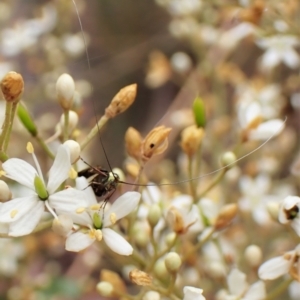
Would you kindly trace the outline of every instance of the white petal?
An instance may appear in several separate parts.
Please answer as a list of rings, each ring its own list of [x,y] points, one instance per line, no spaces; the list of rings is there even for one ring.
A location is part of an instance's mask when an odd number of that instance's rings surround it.
[[[25,161],[17,158],[11,158],[13,159],[9,159],[4,163],[2,165],[3,170],[7,173],[8,177],[13,180],[33,190],[34,190],[34,179],[37,174],[38,174],[35,168],[29,164]]]
[[[58,149],[58,151],[52,166],[49,172],[49,178],[47,186],[47,190],[50,194],[54,193],[61,183],[65,181],[68,177],[71,166],[70,159],[70,155],[68,147],[61,145]]]
[[[300,299],[300,282],[294,281],[290,284],[290,285],[288,289],[289,291],[290,297],[293,299],[291,300],[296,300]]]
[[[83,207],[87,207],[87,204],[85,200],[85,194],[81,191],[72,188],[68,188],[66,189],[61,191],[54,194],[50,195],[48,200],[51,207],[55,209],[56,210],[58,214],[63,214],[74,213],[77,208]]]
[[[88,206],[93,205],[97,203],[97,200],[94,193],[92,188],[89,185],[89,184],[88,180],[84,177],[80,177],[76,178],[76,189],[77,189],[84,192],[86,195],[85,199],[86,199]]]
[[[250,131],[250,133],[249,138],[253,140],[264,140],[269,138],[272,136],[280,134],[284,128],[284,123],[282,120],[278,119],[275,119],[261,123],[255,130]]]
[[[127,256],[132,254],[133,250],[132,246],[120,235],[111,229],[109,228],[105,228],[102,230],[103,236],[103,238],[108,247],[113,251],[121,255],[125,255]]]
[[[38,201],[36,205],[26,214],[21,218],[15,222],[11,223],[9,229],[9,235],[14,237],[26,235],[31,233],[35,228],[38,224],[41,218],[44,211],[44,204],[42,201]]]
[[[296,69],[299,66],[300,62],[300,61],[299,57],[297,53],[294,49],[290,49],[284,53],[283,60],[286,65],[292,69]]]
[[[233,269],[228,276],[227,281],[230,293],[233,295],[239,296],[242,295],[247,288],[246,275],[237,269]]]
[[[289,260],[284,259],[284,258],[285,257],[281,256],[280,257],[276,257],[272,259],[268,260],[268,261],[261,265],[258,271],[259,277],[264,280],[272,280],[277,278],[287,273],[288,273],[289,269],[290,269],[291,263]]]
[[[141,194],[137,192],[126,192],[126,193],[119,197],[104,214],[104,218],[103,223],[104,227],[110,226],[112,224],[110,220],[110,216],[113,212],[116,216],[116,220],[118,220],[122,218],[130,213],[135,209],[136,209],[140,200],[141,196]]]
[[[72,234],[66,239],[66,243],[65,247],[67,251],[71,251],[76,252],[80,251],[90,246],[95,240],[88,235],[90,234],[85,234],[81,232],[76,232]]]
[[[20,218],[25,214],[29,212],[33,207],[37,205],[38,202],[41,202],[37,196],[38,195],[31,195],[31,196],[19,198],[16,198],[7,202],[3,203],[1,207],[0,214],[0,223],[9,223],[17,221]],[[11,216],[14,215],[13,217]]]
[[[0,223],[0,234],[7,234],[9,230],[9,224],[7,223]]]
[[[186,286],[183,288],[184,296],[183,300],[205,300],[205,297],[202,295],[203,291],[202,289],[197,288],[189,286]]]
[[[298,218],[293,220],[291,224],[291,225],[294,229],[298,235],[299,237],[300,235],[300,215]]]
[[[267,70],[271,69],[279,64],[281,59],[281,55],[276,51],[272,49],[268,49],[263,55],[261,62],[261,66],[262,70],[266,69]]]
[[[264,282],[260,281],[257,282],[251,285],[246,294],[242,299],[243,300],[261,300],[265,299],[266,295],[266,291]]]

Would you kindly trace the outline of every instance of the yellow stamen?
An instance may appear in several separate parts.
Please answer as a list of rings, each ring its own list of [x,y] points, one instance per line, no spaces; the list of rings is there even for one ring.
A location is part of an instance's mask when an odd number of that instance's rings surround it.
[[[95,205],[91,205],[90,208],[91,210],[95,210],[98,211],[101,207],[101,205],[99,204],[93,204]]]
[[[115,224],[117,220],[116,214],[115,213],[111,213],[110,216],[110,220],[112,224]]]
[[[97,241],[101,241],[102,239],[102,235],[103,237],[102,233],[103,232],[99,229],[95,231],[95,237]]]
[[[80,214],[84,212],[86,208],[85,207],[81,207],[76,209],[76,213]]]
[[[26,148],[27,152],[30,154],[34,153],[34,149],[32,143],[30,142],[28,142]]]
[[[6,172],[4,170],[0,170],[0,177],[6,175]]]
[[[10,213],[11,218],[14,218],[18,212],[18,210],[12,210]]]

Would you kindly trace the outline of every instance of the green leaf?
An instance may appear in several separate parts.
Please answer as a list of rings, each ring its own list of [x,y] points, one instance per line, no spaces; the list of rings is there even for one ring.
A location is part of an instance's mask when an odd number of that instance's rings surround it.
[[[32,136],[37,136],[38,131],[36,126],[28,111],[25,106],[20,103],[18,106],[17,113],[20,120],[26,129],[30,132]]]

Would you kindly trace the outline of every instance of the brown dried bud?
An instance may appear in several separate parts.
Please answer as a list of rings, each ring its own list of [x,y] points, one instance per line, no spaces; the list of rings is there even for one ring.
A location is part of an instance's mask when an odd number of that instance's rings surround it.
[[[171,128],[167,128],[164,126],[161,126],[154,128],[145,138],[142,143],[142,158],[144,162],[148,161],[151,157],[162,153],[167,149],[168,145],[168,136],[171,130]]]
[[[171,207],[168,211],[167,215],[167,219],[172,228],[175,233],[180,234],[184,233],[186,228],[185,227],[183,218],[179,211],[174,207]]]
[[[18,73],[11,71],[6,74],[2,80],[0,84],[2,92],[4,97],[7,102],[18,102],[20,99],[23,93],[24,89],[24,82],[22,76]]]
[[[215,225],[216,230],[220,230],[223,229],[229,225],[236,215],[238,210],[238,208],[237,204],[228,204],[224,206],[223,206],[220,211],[218,216],[217,217]]]
[[[120,276],[116,273],[112,271],[106,269],[102,269],[104,270],[101,270],[100,279],[102,281],[108,282],[114,287],[114,291],[117,291],[122,293],[126,293],[126,287],[124,282]],[[118,296],[118,294],[113,292],[111,296]]]
[[[181,136],[181,141],[180,145],[183,151],[190,157],[192,157],[197,151],[203,139],[205,133],[203,128],[199,128],[195,125],[191,125],[183,130]]]
[[[140,159],[141,155],[141,150],[142,138],[140,134],[137,130],[132,127],[129,127],[126,132],[125,135],[125,142],[127,153],[131,156],[138,160]]]
[[[153,279],[152,278],[150,275],[144,272],[137,269],[133,269],[135,270],[130,271],[129,276],[130,280],[134,283],[140,286],[147,286],[151,285]]]
[[[115,95],[110,104],[106,109],[105,112],[105,116],[108,118],[113,118],[119,114],[123,112],[134,102],[137,92],[137,84],[132,84],[123,88]]]

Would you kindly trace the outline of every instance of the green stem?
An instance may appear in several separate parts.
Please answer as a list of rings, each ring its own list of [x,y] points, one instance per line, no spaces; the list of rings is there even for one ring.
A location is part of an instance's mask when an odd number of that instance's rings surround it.
[[[265,297],[264,300],[270,300],[274,299],[284,292],[292,282],[293,280],[293,278],[288,278],[287,280],[283,281],[278,285],[277,284],[276,288]]]
[[[68,140],[69,132],[69,110],[64,110],[64,121],[63,136],[63,141],[66,142],[64,141]]]
[[[195,182],[194,180],[190,180],[189,183],[191,191],[191,194],[193,198],[193,202],[196,203],[198,202],[198,200],[196,192]],[[192,171],[193,165],[192,163],[193,161],[191,157],[188,157],[188,174],[189,178],[193,178],[193,173]]]
[[[99,132],[102,128],[107,122],[110,119],[105,115],[101,117],[101,118],[97,123],[92,129],[85,139],[81,144],[81,150],[83,150],[95,135],[99,134]]]
[[[35,136],[35,138],[42,148],[51,159],[54,159],[55,156],[54,155],[47,145],[41,137],[37,136]]]

